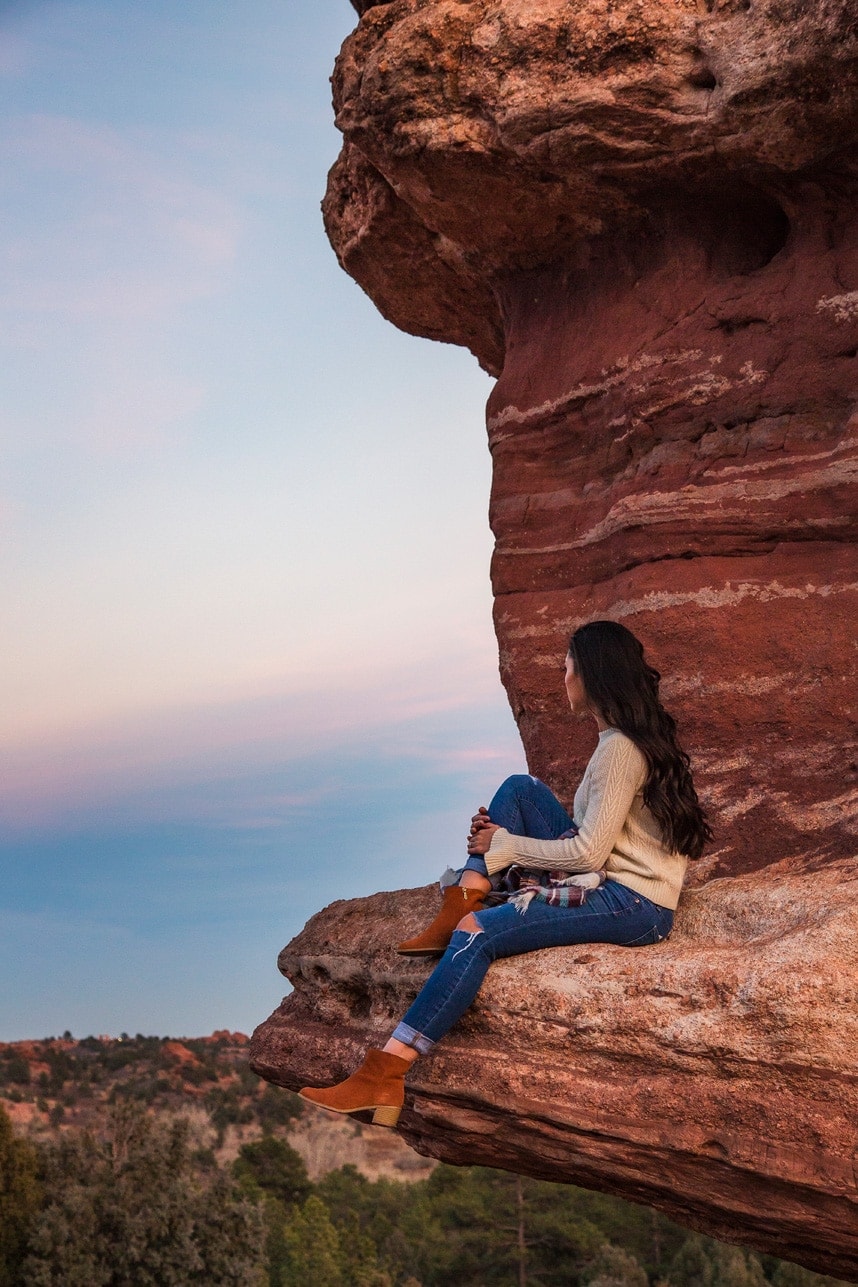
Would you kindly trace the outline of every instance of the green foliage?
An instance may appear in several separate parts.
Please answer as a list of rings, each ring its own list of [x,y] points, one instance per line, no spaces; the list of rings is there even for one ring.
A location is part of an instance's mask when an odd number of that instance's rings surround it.
[[[755,1253],[736,1246],[726,1246],[720,1245],[716,1261],[717,1269],[715,1279],[715,1287],[766,1287],[767,1281],[760,1261]]]
[[[260,1082],[230,1035],[183,1042],[197,1061],[181,1061],[163,1038],[138,1036],[117,1042],[89,1037],[72,1046],[47,1039],[36,1052],[46,1070],[31,1085],[29,1060],[12,1048],[0,1053],[0,1084],[7,1098],[35,1102],[64,1137],[46,1148],[15,1140],[0,1116],[0,1287],[79,1287],[261,1283],[274,1287],[331,1282],[339,1287],[498,1287],[527,1282],[528,1287],[673,1287],[847,1287],[833,1278],[690,1233],[656,1212],[606,1195],[481,1168],[438,1167],[427,1181],[371,1181],[348,1166],[311,1185],[303,1163],[282,1136],[304,1107],[293,1093]],[[190,1149],[186,1126],[158,1126],[143,1113],[177,1109],[189,1082],[200,1087],[220,1144],[231,1124],[262,1127],[262,1138],[244,1144],[227,1174],[203,1138]],[[108,1095],[115,1107],[112,1123],[103,1141],[81,1134],[81,1125],[103,1126],[97,1115]]]
[[[269,1279],[270,1287],[348,1287],[394,1287],[394,1280],[379,1263],[376,1247],[372,1240],[361,1228],[356,1215],[350,1215],[339,1229],[333,1223],[329,1209],[317,1195],[311,1195],[301,1206],[292,1208],[283,1228],[280,1246],[281,1258]]]
[[[338,1231],[340,1241],[341,1259],[344,1282],[350,1287],[393,1287],[393,1279],[380,1263],[377,1249],[371,1238],[361,1230],[356,1216],[352,1216]]]
[[[311,1186],[303,1160],[286,1142],[267,1135],[258,1141],[243,1145],[233,1166],[233,1171],[241,1186],[249,1191],[260,1190],[269,1196],[275,1198],[286,1207],[302,1203],[310,1196]]]
[[[230,1043],[231,1039],[228,1035],[220,1035],[216,1038],[183,1038],[182,1042],[197,1058],[204,1062],[208,1060],[216,1061],[218,1057]]]
[[[528,1282],[559,1285],[594,1279],[610,1270],[618,1280],[636,1284],[646,1279],[649,1265],[654,1279],[666,1257],[672,1257],[689,1234],[652,1211],[601,1194],[477,1167],[439,1166],[428,1180],[409,1185],[382,1179],[373,1184],[352,1167],[343,1167],[320,1180],[315,1190],[327,1206],[341,1239],[351,1238],[350,1221],[374,1243],[381,1266],[398,1285],[410,1276],[424,1287],[446,1287],[447,1283],[504,1284],[516,1282],[523,1272]],[[605,1251],[606,1241],[616,1245]]]
[[[113,1087],[108,1098],[108,1103],[112,1105],[124,1100],[135,1101],[142,1104],[153,1104],[157,1098],[162,1088],[157,1078],[147,1075],[132,1077],[126,1081]]]
[[[165,1039],[157,1037],[145,1037],[139,1034],[132,1040],[124,1033],[121,1042],[100,1045],[99,1061],[107,1072],[114,1072],[137,1063],[158,1061]]]
[[[773,1266],[770,1281],[773,1287],[851,1287],[847,1282],[824,1275],[819,1274],[798,1265],[784,1261],[776,1261]]]
[[[638,1260],[626,1250],[606,1242],[598,1251],[592,1265],[581,1280],[589,1287],[648,1287],[648,1276]]]
[[[28,1234],[41,1204],[41,1193],[37,1178],[37,1156],[35,1150],[28,1142],[14,1138],[8,1115],[0,1109],[0,1287],[13,1287],[22,1281],[21,1268],[25,1255]]]
[[[278,1200],[268,1197],[263,1201],[263,1215],[266,1227],[265,1244],[265,1252],[268,1287],[283,1287],[283,1276],[287,1253],[285,1238],[286,1218],[283,1206]]]
[[[268,1133],[276,1127],[285,1127],[302,1115],[304,1103],[297,1094],[268,1083],[256,1101],[257,1117],[264,1131]]]
[[[670,1265],[667,1281],[675,1287],[712,1287],[714,1276],[714,1263],[709,1248],[710,1240],[700,1235],[690,1235],[682,1245]]]
[[[109,1137],[101,1142],[86,1134],[68,1135],[44,1151],[42,1172],[45,1206],[33,1225],[24,1273],[27,1287],[187,1287],[193,1284],[255,1287],[260,1281],[262,1226],[260,1214],[220,1170],[207,1177],[195,1170],[184,1121],[167,1126],[155,1124],[132,1105],[124,1104],[113,1112]]]
[[[483,1168],[438,1167],[428,1181],[410,1185],[388,1181],[370,1182],[348,1166],[321,1179],[315,1191],[325,1202],[344,1246],[352,1246],[360,1233],[377,1249],[379,1266],[398,1285],[412,1275],[423,1287],[445,1287],[452,1282],[490,1287],[519,1281],[523,1273],[530,1282],[545,1284],[574,1284],[604,1243],[604,1235],[585,1218],[580,1218],[569,1200],[570,1189]]]
[[[203,1064],[190,1065],[183,1068],[182,1073],[182,1080],[188,1084],[195,1085],[201,1085],[207,1082],[218,1081],[218,1073],[216,1067],[208,1063]]]
[[[316,1192],[323,1200],[346,1248],[355,1247],[358,1238],[365,1239],[364,1247],[375,1249],[378,1257],[378,1268],[398,1284],[410,1274],[415,1274],[420,1284],[432,1282],[429,1276],[436,1267],[451,1265],[445,1232],[435,1215],[426,1194],[426,1183],[412,1185],[382,1179],[372,1183],[352,1166],[346,1166],[323,1177],[316,1186]]]
[[[196,1058],[190,1062],[180,1059],[167,1038],[138,1035],[117,1040],[90,1036],[74,1043],[68,1037],[60,1044],[53,1037],[36,1044],[34,1056],[44,1065],[31,1087],[30,1052],[10,1048],[0,1052],[0,1091],[17,1100],[38,1098],[40,1111],[50,1113],[51,1101],[60,1100],[66,1108],[81,1106],[66,1122],[76,1127],[93,1124],[95,1104],[82,1105],[82,1099],[116,1104],[122,1098],[135,1100],[150,1107],[175,1109],[189,1085],[208,1089],[207,1104],[221,1143],[228,1125],[250,1125],[258,1121],[265,1133],[276,1133],[300,1116],[303,1106],[297,1095],[262,1082],[249,1066],[243,1051],[228,1034],[212,1039],[183,1039],[182,1044]]]
[[[315,1185],[315,1194],[323,1201],[340,1240],[341,1253],[363,1236],[376,1251],[378,1268],[398,1287],[444,1287],[454,1281],[462,1287],[504,1287],[522,1281],[541,1287],[642,1287],[652,1281],[671,1287],[811,1287],[846,1286],[766,1257],[766,1265],[752,1252],[687,1232],[657,1213],[608,1196],[484,1169],[439,1166],[427,1181],[407,1184],[384,1180],[371,1182],[350,1166],[328,1174]],[[280,1280],[272,1278],[272,1287],[281,1287]]]
[[[6,1054],[0,1063],[0,1084],[24,1086],[29,1085],[31,1080],[29,1062],[19,1054],[13,1051]]]
[[[760,1259],[753,1253],[738,1247],[717,1242],[713,1239],[694,1233],[687,1238],[670,1265],[667,1281],[677,1287],[766,1287],[768,1282]]]
[[[650,1278],[657,1279],[664,1275],[665,1269],[688,1237],[688,1230],[682,1228],[654,1209],[636,1205],[610,1195],[570,1186],[563,1186],[568,1204],[573,1207],[578,1217],[585,1219],[598,1229],[603,1240],[629,1251],[643,1266]]]
[[[48,1047],[43,1053],[50,1070],[48,1077],[47,1088],[50,1094],[55,1095],[61,1091],[66,1081],[74,1076],[76,1069],[76,1062],[66,1051],[53,1047]]]
[[[93,1053],[100,1053],[104,1048],[104,1042],[91,1035],[78,1041],[78,1049]]]
[[[253,1121],[255,1115],[251,1106],[241,1102],[237,1087],[232,1086],[227,1088],[213,1088],[206,1096],[205,1103],[209,1110],[212,1123],[218,1132],[218,1138],[222,1141],[224,1132],[227,1126],[233,1124],[247,1124]]]
[[[267,1084],[262,1082],[259,1076],[250,1068],[248,1064],[241,1064],[236,1070],[239,1085],[242,1093],[250,1095],[254,1095],[264,1085],[271,1089],[277,1089]]]
[[[546,1284],[574,1282],[605,1240],[598,1228],[577,1211],[568,1191],[556,1185],[481,1168],[456,1169],[445,1167],[436,1169],[426,1185],[435,1216],[445,1230],[449,1251],[455,1251],[456,1272],[482,1277],[485,1284],[506,1284],[522,1273]],[[486,1254],[486,1228],[493,1230]],[[428,1281],[442,1282],[437,1272]]]
[[[287,1287],[345,1287],[340,1239],[324,1203],[317,1196],[310,1196],[302,1207],[296,1208],[287,1219],[284,1231],[284,1258],[280,1273],[280,1282]]]

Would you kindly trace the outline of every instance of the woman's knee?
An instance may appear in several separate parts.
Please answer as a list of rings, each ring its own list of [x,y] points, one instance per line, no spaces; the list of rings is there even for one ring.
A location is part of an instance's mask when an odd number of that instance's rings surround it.
[[[492,799],[489,811],[494,822],[498,813],[510,812],[510,816],[518,816],[522,803],[531,799],[543,784],[526,774],[517,774],[506,778],[497,789]]]
[[[499,792],[506,792],[510,794],[518,794],[530,792],[539,780],[527,774],[514,774],[505,779],[498,789]]]
[[[482,929],[473,913],[470,913],[459,921],[456,928],[467,933],[482,933]]]

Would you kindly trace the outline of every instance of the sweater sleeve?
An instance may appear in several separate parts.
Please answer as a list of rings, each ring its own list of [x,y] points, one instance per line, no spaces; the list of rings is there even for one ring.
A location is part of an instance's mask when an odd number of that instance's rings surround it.
[[[647,769],[645,758],[632,741],[624,735],[613,735],[598,746],[590,763],[590,781],[585,813],[579,824],[578,834],[571,838],[556,840],[538,840],[512,834],[502,827],[495,832],[484,860],[490,876],[516,862],[535,870],[563,870],[571,873],[598,870],[604,867],[626,822],[633,800],[645,781]]]

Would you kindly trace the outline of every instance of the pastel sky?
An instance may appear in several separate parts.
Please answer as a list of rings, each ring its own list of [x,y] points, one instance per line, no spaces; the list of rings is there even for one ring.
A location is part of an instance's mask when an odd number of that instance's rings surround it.
[[[428,882],[460,853],[469,815],[505,773],[523,768],[521,747],[499,683],[489,590],[488,461],[483,418],[490,382],[467,353],[397,333],[339,268],[321,227],[319,203],[338,146],[327,85],[335,54],[357,18],[347,0],[79,0],[6,0],[0,7],[0,390],[0,578],[2,582],[0,773],[0,1041],[62,1032],[200,1034],[222,1026],[249,1031],[284,995],[275,955],[311,913],[332,899]]]

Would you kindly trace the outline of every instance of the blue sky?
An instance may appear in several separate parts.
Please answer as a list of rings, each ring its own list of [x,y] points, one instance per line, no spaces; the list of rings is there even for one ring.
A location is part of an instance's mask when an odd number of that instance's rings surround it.
[[[482,410],[491,385],[469,354],[397,333],[335,264],[317,209],[337,146],[327,81],[339,44],[357,19],[347,0],[150,3],[15,0],[0,7],[0,263],[0,591],[3,597],[0,822],[0,1040],[60,1033],[202,1033],[221,1026],[248,1030],[276,1005],[284,990],[275,954],[313,911],[332,898],[424,883],[457,855],[471,810],[524,758],[499,684],[488,579],[491,544],[486,518],[490,473]]]

